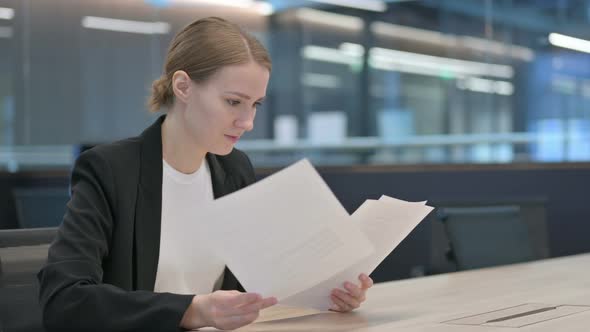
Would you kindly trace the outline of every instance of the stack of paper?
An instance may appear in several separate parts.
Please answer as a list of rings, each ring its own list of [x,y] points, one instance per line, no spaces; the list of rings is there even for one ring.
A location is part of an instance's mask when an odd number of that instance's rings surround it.
[[[265,296],[275,296],[282,304],[293,305],[325,310],[331,306],[330,293],[333,288],[341,288],[344,281],[357,282],[359,273],[370,274],[379,264],[433,208],[421,203],[411,203],[384,196],[377,200],[367,200],[352,216],[348,214],[310,163],[306,160],[302,160],[246,188],[216,200],[211,204],[192,212],[194,220],[209,220],[206,241],[224,261],[247,291],[260,293]]]

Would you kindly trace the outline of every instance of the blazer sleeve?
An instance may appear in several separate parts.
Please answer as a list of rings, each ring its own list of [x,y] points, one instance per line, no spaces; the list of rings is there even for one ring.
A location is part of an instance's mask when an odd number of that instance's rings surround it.
[[[79,157],[72,174],[72,196],[56,238],[50,247],[47,263],[38,274],[40,289],[39,299],[41,304],[44,324],[47,331],[181,331],[179,324],[185,311],[191,303],[193,295],[183,295],[145,291],[126,291],[112,285],[102,283],[103,271],[101,262],[109,256],[109,244],[114,228],[114,212],[117,208],[116,191],[113,174],[108,162],[92,149]]]

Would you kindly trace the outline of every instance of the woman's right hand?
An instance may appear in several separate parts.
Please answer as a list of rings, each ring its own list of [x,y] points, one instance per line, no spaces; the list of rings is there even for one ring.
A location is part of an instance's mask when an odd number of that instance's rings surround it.
[[[236,291],[216,291],[209,294],[195,296],[183,317],[180,326],[186,329],[195,329],[203,327],[212,327],[223,330],[232,330],[254,322],[258,317],[260,311],[277,303],[277,299],[273,297],[265,298],[258,294],[254,293],[244,293]]]

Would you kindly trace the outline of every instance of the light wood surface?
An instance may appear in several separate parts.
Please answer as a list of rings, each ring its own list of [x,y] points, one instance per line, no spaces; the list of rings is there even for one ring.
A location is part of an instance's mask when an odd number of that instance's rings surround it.
[[[355,331],[438,332],[489,331],[548,332],[562,331],[575,332],[590,331],[590,254],[573,256],[508,266],[455,273],[377,284],[368,292],[368,299],[359,310],[348,314],[344,314],[279,307],[269,308],[263,312],[259,321],[238,331]],[[542,322],[517,328],[483,325],[453,325],[445,322],[461,318],[527,304],[532,308],[569,305],[562,312],[575,312],[556,319],[558,311],[550,311],[538,314]],[[534,321],[532,314],[519,321]]]

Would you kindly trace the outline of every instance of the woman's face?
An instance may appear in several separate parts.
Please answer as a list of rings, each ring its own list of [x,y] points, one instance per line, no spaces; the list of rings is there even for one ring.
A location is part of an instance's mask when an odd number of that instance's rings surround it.
[[[241,136],[246,132],[252,130],[257,108],[265,96],[270,73],[266,68],[254,62],[224,67],[206,81],[201,83],[190,82],[186,111],[184,115],[184,121],[189,133],[199,147],[214,154],[221,155],[229,154]]]

